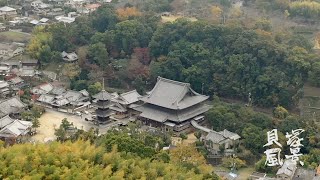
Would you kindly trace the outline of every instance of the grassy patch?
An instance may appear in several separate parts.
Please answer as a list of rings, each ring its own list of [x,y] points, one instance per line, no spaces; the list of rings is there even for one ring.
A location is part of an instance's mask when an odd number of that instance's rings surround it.
[[[10,42],[21,42],[25,43],[29,41],[31,39],[31,35],[29,35],[25,33],[15,32],[11,31],[8,31],[4,32],[0,32],[0,39],[1,41]]]

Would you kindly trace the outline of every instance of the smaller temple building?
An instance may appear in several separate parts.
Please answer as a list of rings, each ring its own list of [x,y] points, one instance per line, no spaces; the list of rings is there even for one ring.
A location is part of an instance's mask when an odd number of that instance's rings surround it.
[[[134,90],[124,93],[121,94],[112,99],[113,104],[114,105],[110,108],[115,111],[115,117],[120,119],[132,116],[133,112],[131,108],[133,105],[134,107],[134,103],[138,103],[140,100],[138,99],[142,97],[141,96],[136,90]]]

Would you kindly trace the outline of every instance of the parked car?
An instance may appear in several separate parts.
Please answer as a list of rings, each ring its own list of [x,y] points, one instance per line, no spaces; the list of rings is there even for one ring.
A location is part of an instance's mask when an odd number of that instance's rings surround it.
[[[75,112],[76,115],[81,116],[82,115],[81,112],[77,112],[79,111]]]

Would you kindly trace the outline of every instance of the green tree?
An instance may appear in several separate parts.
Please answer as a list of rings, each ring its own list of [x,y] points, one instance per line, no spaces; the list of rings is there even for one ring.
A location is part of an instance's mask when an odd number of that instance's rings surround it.
[[[96,94],[102,90],[102,86],[100,82],[97,82],[93,84],[88,87],[88,91],[91,95],[95,95]]]
[[[117,19],[117,15],[115,10],[113,6],[109,5],[104,5],[100,7],[95,11],[91,14],[90,19],[92,22],[92,27],[96,29],[97,31],[101,32],[105,32],[105,31],[114,27],[118,20]]]
[[[108,54],[107,50],[104,44],[100,42],[99,43],[93,44],[89,46],[88,55],[89,59],[94,63],[95,63],[104,68],[108,65],[110,61],[109,62]]]
[[[256,154],[262,153],[264,149],[262,145],[266,144],[266,134],[262,129],[251,124],[248,124],[243,130],[241,134],[244,140],[243,141],[243,145],[247,148],[252,152]]]
[[[312,85],[319,87],[320,85],[320,62],[317,62],[313,63],[309,72],[309,80]]]
[[[35,129],[39,127],[40,127],[40,123],[39,119],[36,118],[32,120],[32,128],[36,128]]]

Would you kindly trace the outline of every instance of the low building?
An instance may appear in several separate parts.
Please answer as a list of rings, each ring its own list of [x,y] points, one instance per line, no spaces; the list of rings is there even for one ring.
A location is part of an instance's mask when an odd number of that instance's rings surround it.
[[[10,90],[9,83],[5,81],[0,81],[0,96],[2,97],[6,97],[9,93],[10,95]]]
[[[16,16],[17,16],[17,12],[16,9],[6,6],[2,7],[0,9],[0,17],[2,17],[4,19],[12,18]]]
[[[221,151],[223,151],[223,155],[232,155],[234,152],[234,148],[239,145],[240,136],[237,134],[229,131],[225,129],[224,131],[218,132],[212,130],[205,136],[203,140],[207,150],[213,155],[218,155],[222,153]]]
[[[24,121],[16,120],[15,121],[9,124],[0,130],[0,139],[6,143],[7,144],[12,144],[24,142],[28,139],[29,135],[30,130],[31,132],[32,122],[28,121]]]
[[[52,8],[54,9],[50,9],[52,10],[46,14],[48,17],[52,17],[64,15],[65,13],[63,9],[61,8]]]
[[[8,115],[5,116],[0,119],[0,130],[7,126],[8,125],[15,121],[14,119],[13,119]]]
[[[6,75],[10,73],[10,66],[4,65],[0,65],[0,74],[2,75]]]
[[[52,85],[49,83],[46,83],[39,85],[33,88],[32,88],[31,92],[34,94],[38,94],[39,95],[43,94],[47,94],[51,92],[53,89],[54,88],[53,85]]]
[[[37,68],[38,67],[40,63],[39,64],[39,60],[35,59],[23,59],[25,60],[21,61],[21,64],[22,68],[29,67]]]
[[[199,116],[201,116],[212,107],[203,103],[210,97],[196,93],[191,87],[189,83],[185,83],[171,80],[160,77],[158,77],[157,82],[153,89],[144,96],[139,99],[145,103],[140,106],[133,107],[134,110],[140,112],[138,119],[142,121],[145,125],[153,127],[157,127],[164,131],[172,131],[176,134],[192,130],[191,121]]]
[[[26,106],[24,103],[22,103],[18,97],[14,97],[0,101],[0,117],[3,117],[7,115],[11,115],[12,117],[16,117],[23,111]]]
[[[0,57],[7,58],[5,57],[9,58],[19,55],[20,55],[24,52],[24,48],[16,44],[12,43],[11,44],[5,43],[0,43]]]
[[[141,95],[135,90],[133,90],[119,95],[114,98],[111,99],[111,101],[115,104],[109,108],[113,110],[116,112],[115,115],[116,118],[124,118],[130,116],[131,116],[131,105],[140,101],[139,98],[141,98]]]
[[[279,170],[278,170],[276,174],[277,178],[281,179],[292,180],[297,168],[296,163],[291,160],[285,160],[283,164]]]
[[[22,87],[26,85],[24,82],[24,80],[17,76],[13,77],[12,77],[8,79],[8,81],[11,86],[13,90],[18,90],[22,88]]]
[[[73,23],[75,20],[75,18],[73,17],[57,16],[54,18],[59,22],[68,23],[66,24]]]
[[[85,7],[86,10],[90,12],[91,12],[95,11],[102,5],[97,3],[95,4],[87,4]]]
[[[78,57],[76,53],[75,52],[69,53],[68,53],[64,51],[61,53],[61,55],[64,61],[69,62],[74,62],[78,60]]]

